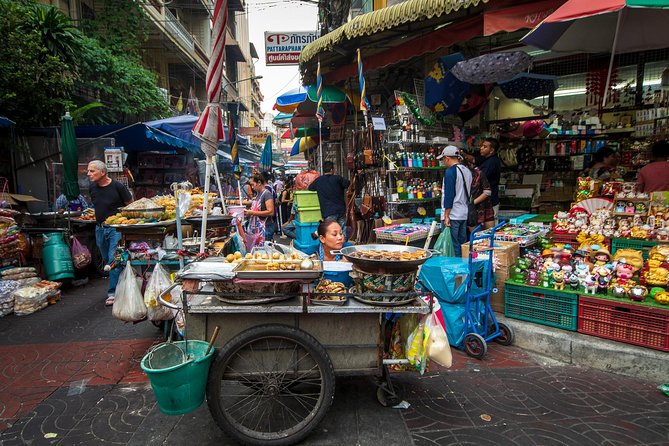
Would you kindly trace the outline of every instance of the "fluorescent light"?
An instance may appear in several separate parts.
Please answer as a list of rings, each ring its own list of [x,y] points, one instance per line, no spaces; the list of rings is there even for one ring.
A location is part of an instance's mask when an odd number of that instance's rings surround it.
[[[545,54],[550,53],[550,50],[535,50],[527,52],[528,55],[534,57]]]

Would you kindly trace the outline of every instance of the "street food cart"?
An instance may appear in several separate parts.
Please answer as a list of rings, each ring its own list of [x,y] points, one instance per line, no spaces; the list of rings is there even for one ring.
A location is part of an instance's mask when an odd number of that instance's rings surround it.
[[[386,365],[399,360],[384,360],[384,321],[388,314],[428,314],[431,310],[431,298],[423,299],[424,294],[413,289],[397,293],[391,290],[381,293],[354,287],[333,297],[317,291],[313,283],[322,276],[322,262],[314,260],[312,269],[273,270],[249,267],[253,259],[242,259],[238,265],[231,265],[220,258],[212,258],[191,263],[178,273],[176,286],[181,285],[181,306],[163,299],[172,291],[167,289],[161,296],[161,303],[175,309],[184,308],[187,339],[207,340],[220,327],[216,353],[209,371],[206,393],[209,409],[218,426],[235,439],[246,444],[293,444],[305,438],[325,416],[334,398],[335,376],[371,374],[379,377],[377,396],[382,405],[396,405],[399,400],[393,389]],[[429,251],[394,245],[362,245],[341,253],[351,260],[389,275],[415,274],[417,266],[432,255]],[[413,260],[383,260],[355,256],[372,249],[385,252],[394,251],[397,256],[409,250],[414,253]]]

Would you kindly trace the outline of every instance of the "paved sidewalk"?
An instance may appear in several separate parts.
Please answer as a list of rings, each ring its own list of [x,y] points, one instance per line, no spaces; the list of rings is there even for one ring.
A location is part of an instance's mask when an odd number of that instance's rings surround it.
[[[334,404],[325,420],[303,444],[308,445],[562,445],[669,445],[669,399],[656,389],[656,383],[571,365],[546,365],[518,347],[503,347],[492,343],[484,360],[475,360],[454,349],[454,366],[447,370],[434,370],[423,376],[407,372],[394,374],[394,383],[410,406],[407,410],[383,408],[376,402],[374,380],[368,377],[338,379]],[[8,316],[0,320],[0,445],[89,445],[96,444],[143,445],[236,445],[214,423],[205,405],[189,415],[171,417],[159,413],[149,383],[137,365],[146,349],[160,340],[160,331],[149,323],[125,324],[112,318],[110,308],[103,305],[105,281],[97,280],[82,288],[67,290],[61,302],[33,315],[24,317]]]

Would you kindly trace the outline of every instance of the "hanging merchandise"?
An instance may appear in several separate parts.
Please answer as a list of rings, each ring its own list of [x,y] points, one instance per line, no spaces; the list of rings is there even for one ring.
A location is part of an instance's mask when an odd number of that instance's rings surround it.
[[[430,127],[435,125],[435,119],[431,117],[427,117],[423,116],[420,112],[420,108],[413,97],[410,95],[405,93],[401,93],[401,100],[407,107],[414,119],[422,125]],[[397,106],[401,104],[396,101]]]
[[[529,100],[541,96],[547,96],[558,88],[558,85],[556,76],[542,75],[530,73],[520,73],[508,81],[498,83],[499,87],[507,98],[512,99],[525,99]]]
[[[464,123],[468,121],[480,113],[484,108],[488,101],[488,99],[493,87],[490,83],[483,85],[472,85],[469,92],[466,97],[457,114]]]
[[[470,84],[462,81],[455,77],[451,70],[457,63],[464,60],[464,56],[460,53],[455,53],[439,59],[424,81],[425,85],[425,105],[437,114],[445,116],[450,114],[454,114],[458,111],[470,88]]]
[[[459,80],[473,84],[484,84],[500,82],[510,80],[519,73],[526,70],[530,67],[532,60],[528,54],[522,51],[516,51],[514,52],[505,52],[486,54],[467,60],[458,62],[451,71]]]

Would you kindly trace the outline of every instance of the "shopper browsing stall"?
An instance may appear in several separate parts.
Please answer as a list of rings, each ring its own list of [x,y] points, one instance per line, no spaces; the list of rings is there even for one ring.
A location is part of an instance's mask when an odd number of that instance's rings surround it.
[[[615,150],[608,146],[602,146],[594,155],[591,165],[585,175],[593,179],[598,179],[604,181],[620,178],[616,167],[620,159],[620,155]]]
[[[249,217],[248,224],[248,231],[252,234],[257,234],[258,238],[255,243],[257,245],[265,241],[271,241],[274,233],[274,225],[275,203],[272,191],[266,187],[267,183],[265,178],[262,174],[258,173],[253,175],[249,183],[256,194],[251,203],[251,208],[244,211],[245,216]]]
[[[640,187],[639,191],[648,193],[658,191],[669,191],[669,140],[656,141],[652,146],[651,151],[653,159],[651,163],[642,168],[639,172],[638,181]]]
[[[467,192],[471,190],[472,178],[471,170],[460,164],[460,151],[454,146],[446,146],[437,158],[445,160],[445,164],[448,168],[445,173],[443,183],[442,216],[444,226],[450,227],[451,235],[454,247],[455,254],[456,258],[461,256],[461,245],[467,241],[468,194]]]
[[[96,242],[104,262],[107,266],[112,262],[116,248],[121,238],[121,234],[115,229],[104,224],[104,220],[118,212],[119,208],[129,204],[132,200],[131,194],[123,184],[109,177],[105,163],[99,160],[95,160],[88,163],[87,176],[91,183],[90,192],[96,218]],[[121,270],[117,268],[112,268],[109,274],[109,284],[106,305],[112,305],[114,301],[114,295]]]
[[[495,218],[497,217],[499,210],[499,185],[501,173],[501,161],[498,156],[499,147],[500,145],[498,140],[494,138],[485,138],[480,148],[479,155],[475,157],[467,154],[463,154],[469,161],[473,161],[478,168],[483,172],[490,186],[491,193],[490,198]]]

